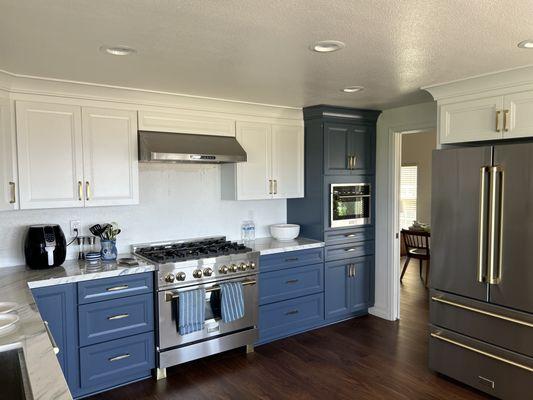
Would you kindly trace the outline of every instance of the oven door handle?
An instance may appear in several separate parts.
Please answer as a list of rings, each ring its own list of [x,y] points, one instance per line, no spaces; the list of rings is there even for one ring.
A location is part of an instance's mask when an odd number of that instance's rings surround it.
[[[165,301],[168,302],[173,301],[171,300],[175,299],[179,298],[179,293],[173,292],[165,292]],[[242,284],[243,286],[254,285],[258,282],[255,280],[249,280],[247,281],[243,281]],[[220,286],[213,286],[213,287],[206,289],[206,294],[207,293],[220,290]]]

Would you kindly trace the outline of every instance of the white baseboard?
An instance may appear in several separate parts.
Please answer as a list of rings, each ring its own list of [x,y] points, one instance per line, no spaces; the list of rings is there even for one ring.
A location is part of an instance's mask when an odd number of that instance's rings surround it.
[[[387,320],[392,321],[395,319],[391,319],[390,315],[389,310],[379,307],[373,307],[369,309],[369,314]]]

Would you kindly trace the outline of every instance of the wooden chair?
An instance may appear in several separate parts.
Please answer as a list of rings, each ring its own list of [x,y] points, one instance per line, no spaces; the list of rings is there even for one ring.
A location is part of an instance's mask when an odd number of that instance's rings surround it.
[[[402,229],[401,233],[407,253],[407,257],[401,274],[400,280],[401,282],[411,258],[420,260],[420,276],[422,279],[422,265],[424,260],[427,260],[427,265],[425,281],[427,287],[430,268],[430,248],[429,243],[430,233],[425,231],[418,231]]]

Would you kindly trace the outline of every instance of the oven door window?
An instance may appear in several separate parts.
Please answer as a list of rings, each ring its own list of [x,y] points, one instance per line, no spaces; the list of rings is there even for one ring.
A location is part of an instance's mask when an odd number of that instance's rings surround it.
[[[368,218],[369,202],[369,197],[357,196],[349,196],[340,194],[334,192],[333,199],[333,220],[347,220],[364,218]]]

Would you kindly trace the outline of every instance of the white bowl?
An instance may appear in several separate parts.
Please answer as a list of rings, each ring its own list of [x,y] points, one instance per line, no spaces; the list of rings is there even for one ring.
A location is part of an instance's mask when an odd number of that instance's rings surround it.
[[[296,224],[275,224],[270,226],[270,232],[272,237],[279,241],[290,241],[298,237],[300,230],[300,226]]]

